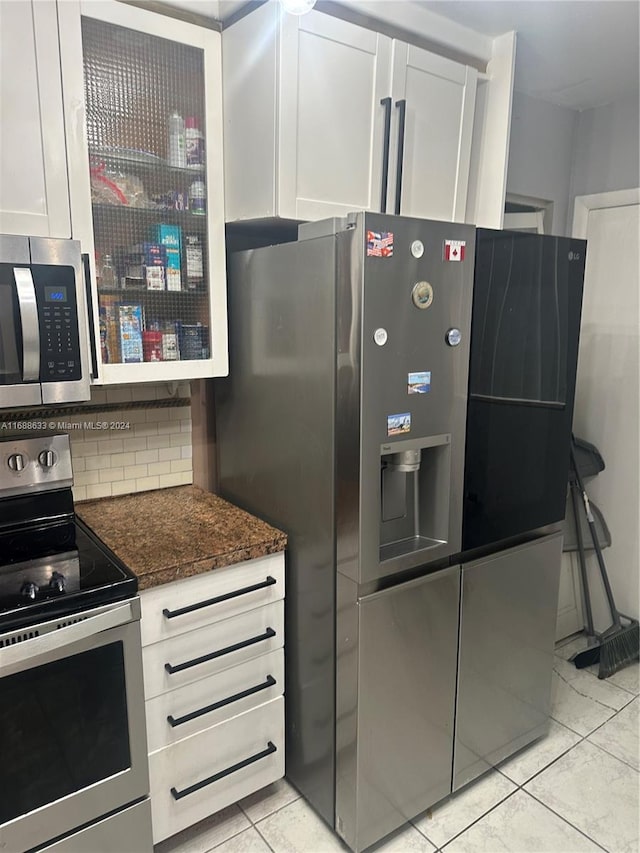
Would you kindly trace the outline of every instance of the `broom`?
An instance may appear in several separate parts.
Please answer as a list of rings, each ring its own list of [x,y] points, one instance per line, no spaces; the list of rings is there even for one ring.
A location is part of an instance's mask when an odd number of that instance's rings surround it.
[[[605,679],[632,662],[640,658],[640,626],[637,620],[623,615],[617,610],[598,538],[594,519],[580,473],[576,462],[574,448],[574,439],[572,435],[571,450],[571,460],[578,486],[581,493],[590,532],[612,619],[611,626],[598,636],[598,645],[576,654],[571,659],[578,670],[599,661],[598,679]],[[589,596],[588,587],[584,594]]]

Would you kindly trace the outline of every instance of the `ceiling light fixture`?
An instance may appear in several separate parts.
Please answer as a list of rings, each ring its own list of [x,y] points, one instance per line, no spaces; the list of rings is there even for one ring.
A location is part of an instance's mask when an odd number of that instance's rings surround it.
[[[308,13],[314,7],[316,0],[280,0],[282,6],[285,11],[291,14],[299,16]]]

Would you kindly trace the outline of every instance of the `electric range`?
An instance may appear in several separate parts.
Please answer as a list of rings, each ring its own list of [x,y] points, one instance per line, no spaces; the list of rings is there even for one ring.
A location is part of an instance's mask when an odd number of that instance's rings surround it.
[[[25,439],[21,437],[0,442],[0,631],[29,626],[36,622],[77,613],[87,609],[134,596],[137,591],[137,578],[92,532],[75,514],[71,485],[72,479],[70,450],[67,436],[55,435]]]
[[[151,853],[152,843],[140,625],[140,601],[137,595],[137,579],[75,515],[71,488],[73,480],[68,435],[41,435],[0,440],[0,701],[0,830],[1,846],[18,853],[37,850],[59,853],[82,849],[132,850]]]

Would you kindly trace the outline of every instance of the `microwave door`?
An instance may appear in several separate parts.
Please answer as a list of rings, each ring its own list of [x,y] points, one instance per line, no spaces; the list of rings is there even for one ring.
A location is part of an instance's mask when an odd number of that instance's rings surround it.
[[[29,241],[32,273],[36,292],[42,315],[41,322],[42,353],[40,379],[42,386],[42,402],[46,405],[90,400],[90,370],[87,331],[87,314],[80,248],[77,241],[30,237]]]
[[[43,402],[39,375],[40,362],[38,318],[33,283],[29,266],[29,258],[23,259],[19,253],[13,262],[0,262],[0,408],[36,405]]]

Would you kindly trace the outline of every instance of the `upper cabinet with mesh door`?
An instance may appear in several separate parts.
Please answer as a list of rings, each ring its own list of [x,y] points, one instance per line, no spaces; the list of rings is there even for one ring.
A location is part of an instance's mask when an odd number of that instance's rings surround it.
[[[67,143],[72,233],[87,254],[94,313],[90,319],[95,343],[94,381],[108,383],[176,380],[223,375],[228,373],[222,131],[221,33],[121,3],[67,0],[58,7],[63,94]]]

